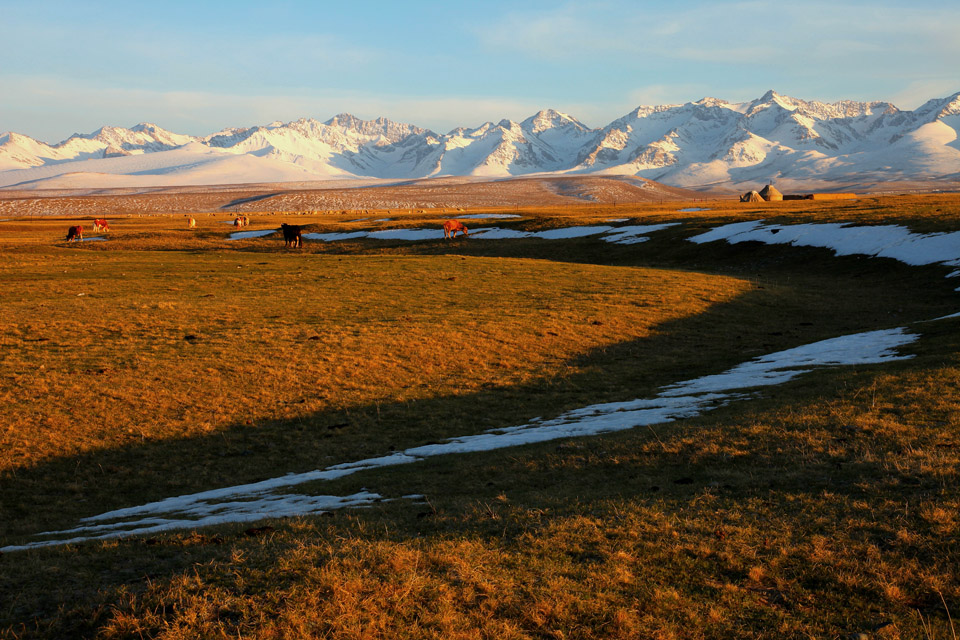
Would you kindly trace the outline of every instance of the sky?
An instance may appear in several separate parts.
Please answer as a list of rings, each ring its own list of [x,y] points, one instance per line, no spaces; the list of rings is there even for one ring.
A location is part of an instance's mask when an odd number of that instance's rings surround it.
[[[292,1],[260,2],[207,0],[151,2],[0,0],[0,132],[13,131],[51,143],[107,125],[128,127],[147,121],[180,134],[205,135],[227,127],[244,127],[307,117],[325,120],[344,111],[364,119],[383,117],[443,132],[507,118],[519,121],[546,107],[567,113],[591,127],[600,127],[642,105],[679,104],[710,96],[738,103],[759,97],[769,89],[804,100],[882,100],[907,110],[960,91],[960,4],[955,0],[869,1],[842,0],[714,2],[688,0],[506,1]]]

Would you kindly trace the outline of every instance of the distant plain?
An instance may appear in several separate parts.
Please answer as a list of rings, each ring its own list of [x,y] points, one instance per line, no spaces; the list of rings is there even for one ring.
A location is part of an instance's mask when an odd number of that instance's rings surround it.
[[[529,638],[956,637],[949,615],[960,612],[960,490],[960,342],[957,319],[925,322],[960,310],[951,267],[836,255],[826,249],[688,242],[687,238],[730,221],[896,223],[919,233],[960,232],[960,195],[866,195],[855,201],[745,204],[680,190],[641,188],[626,180],[591,177],[585,179],[403,185],[337,191],[260,187],[39,197],[6,193],[0,201],[0,425],[0,545],[26,543],[41,531],[73,527],[79,518],[170,496],[299,472],[557,414],[584,405],[649,397],[664,385],[719,372],[760,355],[850,333],[905,326],[921,336],[899,363],[822,370],[699,417],[625,432],[428,461],[310,486],[309,491],[342,495],[370,488],[386,498],[370,508],[9,553],[0,556],[0,634],[4,637],[344,637]],[[519,218],[465,219],[471,230],[493,225],[531,231],[579,225],[680,223],[636,245],[615,245],[598,239],[305,242],[302,250],[285,249],[279,236],[227,241],[235,214],[248,215],[252,231],[299,223],[314,232],[437,227],[448,217],[511,213]],[[105,242],[64,243],[66,227],[104,215],[111,221]]]

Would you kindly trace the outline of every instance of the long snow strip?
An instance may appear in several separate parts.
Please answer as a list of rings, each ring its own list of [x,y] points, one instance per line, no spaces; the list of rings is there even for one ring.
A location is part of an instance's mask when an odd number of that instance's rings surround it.
[[[646,235],[679,224],[678,222],[652,225],[634,225],[618,227],[607,225],[568,227],[535,232],[522,231],[495,227],[481,228],[468,233],[470,238],[491,239],[495,240],[536,238],[548,240],[568,239],[592,236],[599,236],[606,242],[622,244],[633,244],[646,241]],[[326,242],[331,242],[367,238],[376,240],[411,241],[438,240],[444,237],[442,229],[415,229],[392,229],[376,231],[337,232],[323,233],[307,233],[302,235],[302,239]]]
[[[911,358],[896,351],[919,337],[902,327],[854,334],[821,341],[752,359],[723,372],[666,386],[653,398],[591,405],[564,413],[550,420],[535,419],[525,424],[454,438],[442,443],[414,447],[384,456],[336,465],[306,473],[290,474],[258,482],[175,497],[84,518],[76,528],[36,534],[50,539],[2,548],[2,552],[229,523],[244,522],[270,518],[316,514],[340,508],[367,505],[382,498],[367,491],[344,497],[282,493],[277,491],[312,481],[336,479],[361,471],[417,462],[436,456],[488,451],[567,438],[602,434],[694,417],[733,401],[751,397],[750,390],[781,384],[813,369],[826,366],[875,364]]]

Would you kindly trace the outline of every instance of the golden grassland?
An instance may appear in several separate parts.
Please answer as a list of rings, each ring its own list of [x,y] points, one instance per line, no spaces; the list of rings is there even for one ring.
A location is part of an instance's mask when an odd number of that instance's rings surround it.
[[[0,221],[0,545],[27,542],[37,532],[74,526],[79,518],[166,497],[305,471],[530,420],[595,403],[649,397],[665,384],[717,372],[764,353],[863,330],[908,326],[923,337],[907,349],[915,358],[885,365],[824,370],[697,418],[607,435],[432,460],[311,485],[313,492],[343,495],[367,487],[389,499],[366,509],[4,554],[0,559],[0,637],[199,638],[732,638],[956,638],[950,615],[960,612],[960,491],[960,338],[957,320],[920,322],[959,310],[947,267],[910,267],[888,260],[833,256],[827,250],[685,242],[696,231],[736,220],[902,224],[918,232],[960,231],[958,196],[911,196],[836,202],[695,203],[709,211],[678,213],[678,204],[523,208],[519,219],[468,223],[534,230],[626,218],[640,224],[683,222],[638,245],[618,246],[588,238],[566,241],[305,242],[303,250],[285,250],[279,236],[227,242],[226,215],[198,215],[199,230],[187,231],[184,215],[115,218],[106,242],[62,243],[66,227],[85,218]],[[319,231],[438,226],[445,214],[411,212],[382,223],[346,215],[283,216],[252,212],[252,230],[294,221]]]

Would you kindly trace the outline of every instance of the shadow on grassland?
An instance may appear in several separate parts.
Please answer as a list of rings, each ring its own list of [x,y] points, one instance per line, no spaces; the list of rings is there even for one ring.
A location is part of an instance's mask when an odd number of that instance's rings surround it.
[[[857,406],[850,411],[877,411],[868,393],[885,376],[917,377],[945,361],[956,362],[960,339],[951,323],[937,324],[917,347],[921,358],[875,367],[827,370],[803,378],[747,404],[740,403],[692,421],[474,455],[447,457],[327,484],[318,490],[340,493],[357,489],[364,481],[393,499],[412,491],[430,496],[427,505],[404,500],[366,512],[336,512],[330,517],[229,526],[114,542],[86,544],[10,554],[1,559],[0,588],[10,596],[0,608],[0,631],[9,626],[36,628],[38,637],[92,636],[115,616],[111,603],[130,606],[151,587],[195,573],[206,589],[247,598],[268,598],[242,579],[257,566],[234,565],[235,559],[249,557],[270,567],[307,546],[325,562],[336,562],[322,541],[357,541],[347,554],[380,542],[429,548],[453,537],[519,557],[542,554],[523,540],[543,530],[561,563],[570,562],[568,580],[603,569],[604,559],[632,548],[654,579],[665,571],[671,578],[663,585],[700,592],[714,582],[751,583],[732,551],[747,543],[746,561],[783,563],[783,543],[795,544],[786,564],[799,563],[798,585],[770,592],[784,598],[804,597],[800,587],[845,601],[844,619],[867,617],[878,593],[852,589],[822,566],[805,561],[805,538],[846,533],[854,520],[858,544],[886,547],[885,561],[937,566],[951,549],[948,541],[924,536],[889,549],[892,532],[884,523],[919,531],[924,519],[902,513],[902,504],[921,505],[941,490],[943,469],[918,467],[891,474],[881,456],[864,457],[858,439],[869,439],[871,449],[882,455],[903,448],[903,442],[882,431],[865,431],[832,417],[820,425],[809,417],[807,407],[838,396]],[[214,438],[175,445],[149,444],[134,454],[144,463],[153,455],[204,456],[202,449],[217,449],[225,465],[235,464],[238,447],[266,444],[237,429],[218,444]],[[453,420],[476,415],[476,406],[453,406],[445,399],[417,404],[416,412],[437,410]],[[294,422],[266,426],[270,438],[284,430],[316,435],[331,416],[317,415],[306,429]],[[938,616],[939,601],[932,597],[911,600],[911,607]],[[535,388],[478,394],[461,400],[466,404],[495,398],[499,393],[534,394]],[[597,521],[609,528],[600,545],[592,538],[566,540],[590,532]],[[268,585],[271,590],[297,589],[294,573]],[[818,607],[804,607],[792,612],[816,622]],[[885,400],[878,411],[909,420]],[[937,440],[940,430],[921,425],[924,439]],[[678,530],[680,541],[665,544],[663,534]],[[765,535],[750,541],[738,538],[758,529]],[[323,447],[324,438],[311,437],[304,446]],[[160,618],[182,615],[171,607]],[[516,400],[521,413],[533,403]],[[703,554],[716,545],[724,554]]]
[[[218,434],[169,442],[149,442],[52,461],[2,477],[3,544],[25,542],[37,531],[73,526],[78,518],[121,507],[222,486],[229,486],[371,457],[448,438],[516,424],[593,403],[649,397],[662,385],[721,371],[757,355],[858,331],[895,326],[947,312],[948,287],[931,287],[920,292],[920,271],[883,261],[839,260],[813,250],[796,259],[765,250],[749,254],[755,264],[770,263],[763,280],[794,278],[797,296],[775,297],[764,283],[732,302],[716,305],[703,314],[663,323],[651,337],[595,350],[574,359],[571,375],[546,376],[529,386],[492,387],[473,394],[408,402],[396,402],[230,427]],[[589,500],[629,495],[656,501],[667,511],[687,509],[709,482],[730,485],[725,500],[756,496],[787,482],[796,492],[817,492],[829,485],[838,495],[861,496],[856,473],[839,485],[830,481],[837,463],[828,456],[806,462],[778,454],[769,441],[748,446],[769,449],[760,456],[737,462],[741,469],[757,464],[780,469],[779,476],[761,475],[741,488],[727,479],[731,461],[719,454],[695,459],[671,441],[692,428],[680,423],[668,430],[639,430],[579,441],[566,448],[552,442],[516,452],[453,456],[390,472],[402,485],[369,487],[395,497],[409,492],[428,493],[442,500],[447,486],[453,510],[510,489],[522,506],[590,510]],[[118,590],[178,575],[196,563],[229,558],[233,548],[247,544],[241,525],[209,532],[162,535],[160,544],[144,548],[143,540],[103,545],[99,543],[7,555],[1,560],[9,568],[0,590],[18,594],[1,614],[0,629],[9,624],[54,616],[65,603],[76,607],[75,619],[61,613],[56,624],[68,628],[95,629]],[[393,536],[456,530],[492,535],[514,524],[435,514],[418,521],[406,504],[377,511],[392,521]],[[866,388],[873,376],[873,367],[860,374],[828,371],[800,384],[802,402],[833,392],[843,380]],[[756,406],[770,412],[788,409],[797,394],[776,392]],[[919,360],[887,365],[883,371],[913,371],[922,366]],[[622,463],[628,450],[644,451],[630,466]],[[742,404],[717,413],[718,417],[740,415]],[[363,476],[339,483],[337,489],[361,484]],[[926,487],[927,478],[910,486],[910,496]],[[957,347],[952,341],[941,357],[951,359]],[[863,474],[877,475],[878,465],[864,465]],[[949,340],[940,328],[930,325],[940,340]],[[339,515],[329,522],[346,526]],[[651,455],[647,445],[663,449]]]
[[[5,474],[0,502],[2,541],[9,544],[38,531],[73,525],[79,517],[99,514],[112,509],[223,486],[230,486],[377,456],[444,439],[523,423],[536,416],[550,417],[587,404],[650,397],[663,385],[718,372],[761,354],[859,331],[897,326],[911,320],[931,318],[948,311],[949,286],[917,288],[931,273],[886,261],[831,258],[822,250],[799,251],[799,258],[765,250],[745,252],[741,247],[738,265],[743,265],[745,253],[755,262],[766,262],[762,281],[794,279],[787,285],[756,284],[754,289],[728,303],[715,305],[701,315],[670,321],[656,328],[652,337],[613,345],[582,355],[559,370],[573,373],[547,374],[528,387],[490,387],[476,393],[406,402],[386,402],[339,411],[305,415],[293,420],[267,420],[250,424],[236,424],[209,436],[171,441],[143,441],[129,446],[47,461],[32,468]]]

